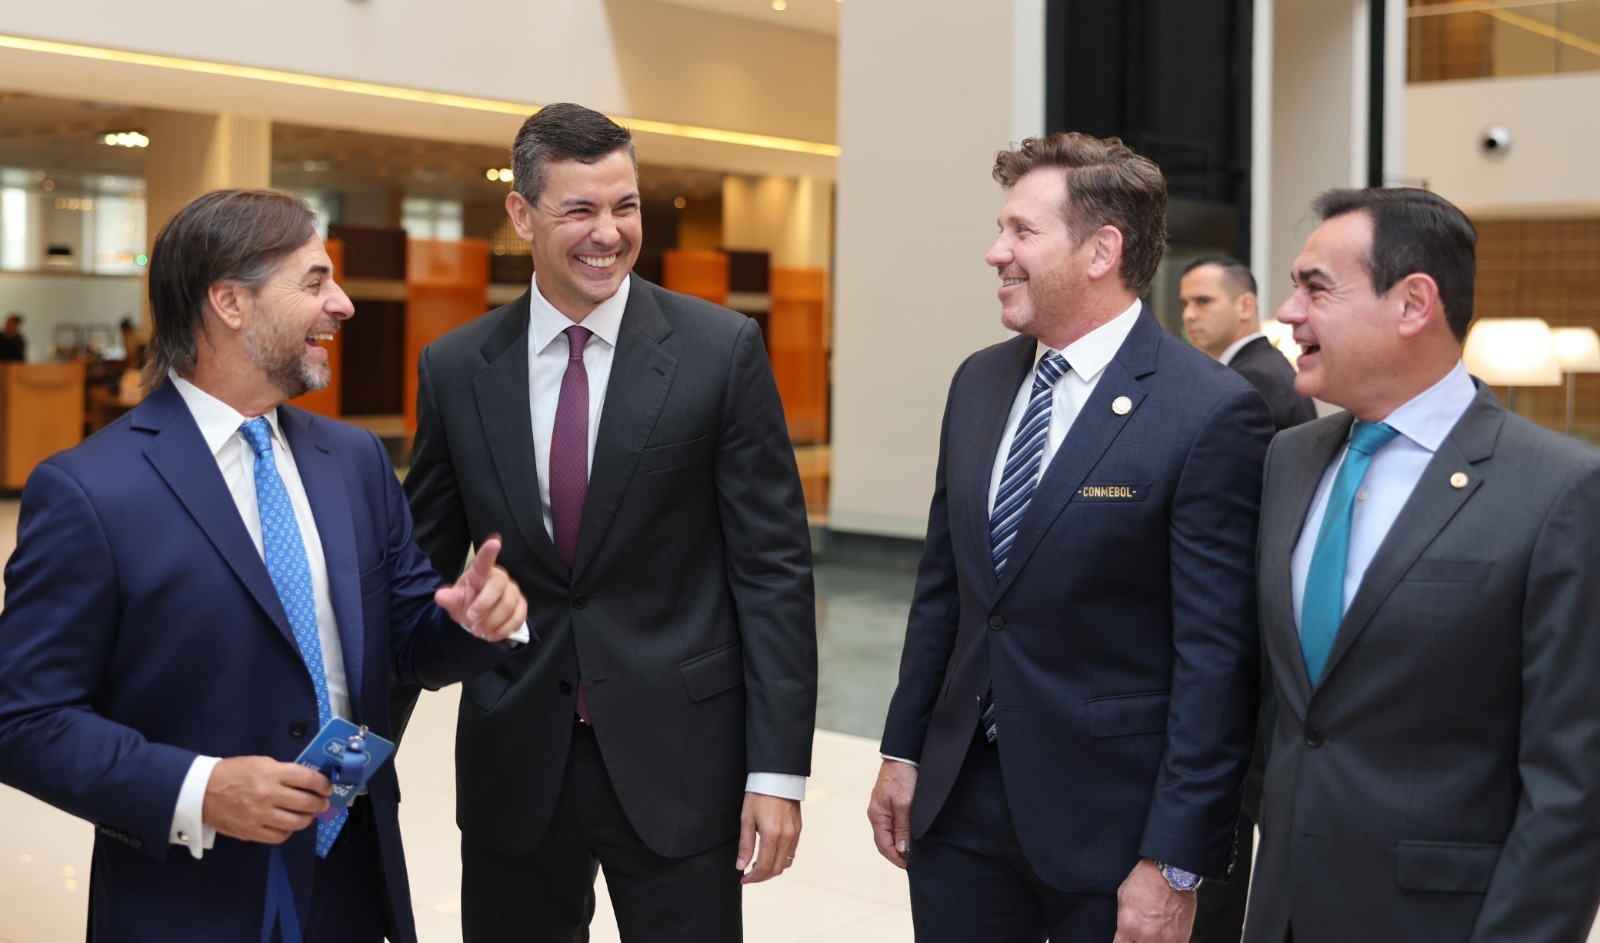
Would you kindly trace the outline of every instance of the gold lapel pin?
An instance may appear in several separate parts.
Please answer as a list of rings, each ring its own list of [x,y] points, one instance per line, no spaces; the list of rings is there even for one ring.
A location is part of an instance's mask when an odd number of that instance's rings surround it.
[[[1112,410],[1115,414],[1120,416],[1128,414],[1132,408],[1132,402],[1130,398],[1126,396],[1119,396],[1112,402]]]
[[[1458,490],[1466,487],[1468,483],[1468,476],[1462,472],[1455,472],[1450,478],[1450,483],[1453,488]]]

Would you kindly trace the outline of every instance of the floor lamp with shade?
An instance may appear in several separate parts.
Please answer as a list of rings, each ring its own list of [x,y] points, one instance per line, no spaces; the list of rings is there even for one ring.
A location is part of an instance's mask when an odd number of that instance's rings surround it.
[[[1560,386],[1563,380],[1552,333],[1547,323],[1540,318],[1487,318],[1476,321],[1468,334],[1462,356],[1468,372],[1488,384],[1508,386],[1507,408],[1515,413],[1515,391],[1518,386]]]
[[[1586,327],[1553,328],[1553,334],[1558,360],[1566,379],[1566,433],[1572,435],[1574,426],[1575,396],[1575,374],[1580,373],[1600,373],[1600,335],[1595,329]]]

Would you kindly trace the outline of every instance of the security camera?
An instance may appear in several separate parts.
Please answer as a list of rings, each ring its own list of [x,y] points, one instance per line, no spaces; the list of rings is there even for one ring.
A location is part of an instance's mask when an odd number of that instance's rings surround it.
[[[1494,156],[1502,155],[1508,152],[1511,145],[1511,135],[1508,129],[1503,126],[1495,125],[1487,128],[1481,133],[1479,143],[1480,149],[1485,155]]]

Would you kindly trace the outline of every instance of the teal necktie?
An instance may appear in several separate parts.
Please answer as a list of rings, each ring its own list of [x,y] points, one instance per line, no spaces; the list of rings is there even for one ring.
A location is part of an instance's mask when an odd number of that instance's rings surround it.
[[[1302,600],[1301,639],[1304,660],[1312,688],[1318,683],[1330,654],[1343,617],[1344,588],[1355,497],[1374,454],[1398,435],[1398,431],[1385,424],[1355,422],[1344,459],[1335,477],[1309,567]]]
[[[315,689],[320,727],[325,727],[332,717],[309,563],[298,522],[285,486],[276,468],[268,421],[262,416],[243,423],[239,430],[255,454],[254,473],[266,566],[284,608],[304,662],[310,674]],[[345,807],[330,821],[318,821],[316,849],[318,857],[326,857],[349,814]]]

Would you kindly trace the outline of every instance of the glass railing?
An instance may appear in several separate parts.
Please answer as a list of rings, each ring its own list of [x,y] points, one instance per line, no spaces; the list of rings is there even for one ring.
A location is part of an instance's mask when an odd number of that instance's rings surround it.
[[[1410,0],[1408,7],[1408,81],[1413,82],[1600,71],[1600,0]]]

